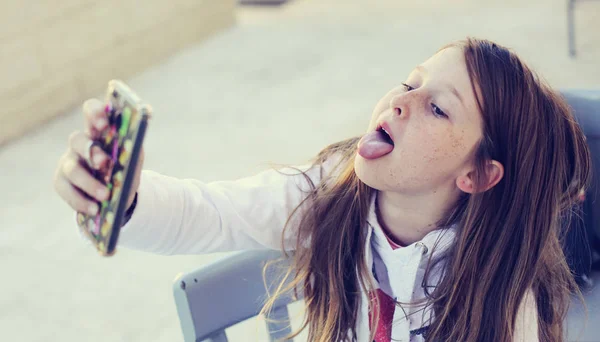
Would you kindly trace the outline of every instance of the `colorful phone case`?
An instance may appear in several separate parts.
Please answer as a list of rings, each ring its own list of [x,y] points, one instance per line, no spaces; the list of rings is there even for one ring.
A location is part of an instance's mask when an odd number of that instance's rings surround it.
[[[141,102],[137,95],[125,84],[118,80],[111,80],[108,85],[105,110],[108,115],[109,124],[107,129],[102,133],[100,140],[96,142],[111,158],[106,168],[100,171],[93,170],[95,177],[108,186],[110,192],[109,199],[99,203],[99,212],[94,216],[79,212],[77,216],[77,221],[80,228],[91,241],[102,256],[112,256],[115,252],[118,239],[127,204],[127,199],[130,193],[135,171],[135,166],[138,161],[146,130],[152,111],[150,106]]]

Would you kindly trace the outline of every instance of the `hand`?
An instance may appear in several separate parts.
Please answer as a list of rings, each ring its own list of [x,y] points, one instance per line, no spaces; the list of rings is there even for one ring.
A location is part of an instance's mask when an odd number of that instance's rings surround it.
[[[67,150],[60,158],[54,176],[54,188],[61,198],[76,211],[93,215],[97,214],[99,208],[97,203],[107,199],[109,194],[107,186],[93,176],[93,169],[97,170],[106,166],[110,161],[110,157],[98,146],[89,147],[91,142],[99,139],[103,130],[108,126],[108,116],[104,109],[104,104],[96,99],[90,99],[83,104],[84,122],[84,131],[74,131],[69,137]],[[131,205],[139,186],[141,170],[144,158],[144,152],[142,147],[129,197],[127,203],[127,209]],[[87,160],[88,152],[90,157],[90,166]]]

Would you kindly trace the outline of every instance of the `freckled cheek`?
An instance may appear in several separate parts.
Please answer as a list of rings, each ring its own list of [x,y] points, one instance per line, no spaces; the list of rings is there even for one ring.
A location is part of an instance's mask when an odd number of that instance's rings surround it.
[[[450,132],[446,132],[442,134],[428,135],[426,140],[422,145],[423,150],[421,154],[427,163],[432,163],[432,164],[444,162],[453,163],[457,162],[463,158],[466,152],[466,147],[463,136],[454,134]]]
[[[415,164],[407,165],[403,163],[403,165],[399,167],[391,167],[388,171],[388,181],[390,186],[394,188],[398,188],[403,187],[407,185],[412,185],[421,184],[425,181],[426,182],[430,178],[421,171],[423,170],[419,170],[419,166]]]
[[[462,135],[452,135],[451,138],[451,145],[452,153],[454,157],[464,157],[466,154],[469,147],[467,146],[465,136],[461,134]]]
[[[434,162],[440,159],[447,152],[448,148],[447,143],[447,139],[444,134],[427,132],[428,131],[420,131],[420,138],[416,143],[414,152],[416,156],[420,156],[425,162],[429,163]]]

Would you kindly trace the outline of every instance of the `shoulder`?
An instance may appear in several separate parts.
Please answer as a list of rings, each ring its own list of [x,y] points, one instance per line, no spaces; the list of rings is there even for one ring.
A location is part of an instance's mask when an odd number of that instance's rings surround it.
[[[325,180],[331,181],[345,169],[350,159],[339,153],[335,153],[327,156],[324,158],[316,158],[308,163],[297,165],[290,165],[274,168],[275,173],[281,175],[290,176],[295,180],[294,183],[304,190],[308,190],[313,187],[307,187],[307,181],[313,185],[316,185],[322,181]]]
[[[538,315],[536,301],[534,293],[530,288],[525,294],[517,312],[514,329],[514,335],[513,342],[524,342],[539,341],[538,330]]]

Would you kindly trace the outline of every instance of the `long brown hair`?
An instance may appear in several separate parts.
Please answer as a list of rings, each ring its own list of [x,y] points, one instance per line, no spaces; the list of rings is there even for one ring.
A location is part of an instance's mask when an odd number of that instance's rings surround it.
[[[539,336],[541,341],[564,341],[563,326],[572,293],[578,290],[561,249],[562,225],[571,215],[579,192],[589,185],[590,155],[583,133],[562,96],[547,85],[511,51],[490,41],[469,38],[449,45],[462,48],[483,121],[483,136],[475,152],[476,172],[480,185],[485,177],[485,164],[492,159],[504,165],[504,177],[497,185],[486,191],[471,195],[463,194],[439,225],[457,224],[457,236],[449,252],[445,253],[444,275],[426,300],[435,312],[426,336],[427,341],[512,341],[517,312],[527,291],[531,290],[537,303]],[[292,262],[281,282],[262,310],[267,314],[278,298],[292,291],[301,291],[305,300],[306,315],[302,327],[289,338],[308,328],[308,341],[325,342],[355,340],[361,291],[372,291],[370,268],[366,265],[365,248],[367,230],[366,219],[373,189],[361,182],[353,171],[358,136],[326,147],[312,161],[316,167],[335,155],[341,155],[340,171],[327,175],[307,193],[308,210],[304,211],[297,227],[297,244],[293,255],[284,254]],[[371,324],[371,338],[375,331],[377,317]],[[378,304],[369,302],[370,312]],[[292,229],[287,223],[285,229]]]

